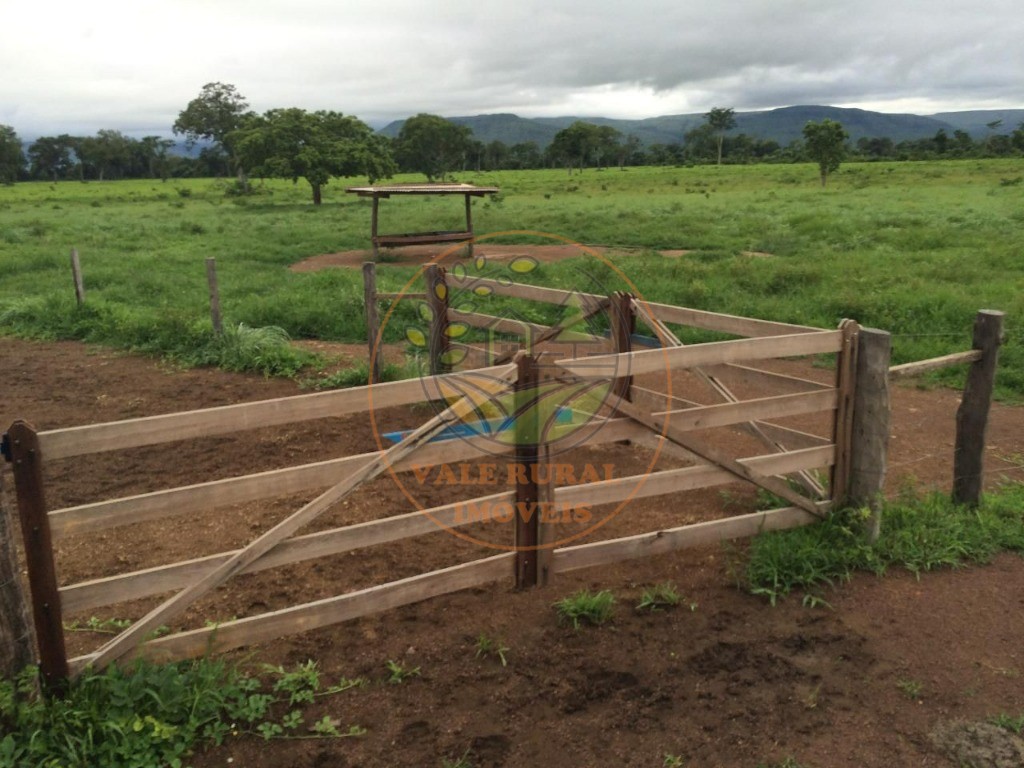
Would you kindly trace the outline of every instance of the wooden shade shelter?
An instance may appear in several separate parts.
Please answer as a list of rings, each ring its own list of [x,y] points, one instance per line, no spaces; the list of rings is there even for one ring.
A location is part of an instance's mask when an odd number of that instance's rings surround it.
[[[374,261],[377,260],[379,248],[427,244],[439,244],[469,242],[470,255],[472,255],[472,241],[474,236],[472,224],[471,205],[471,197],[478,197],[499,192],[499,188],[490,186],[478,186],[461,183],[427,183],[425,184],[394,184],[347,188],[346,192],[372,198],[371,237]],[[466,224],[464,230],[419,232],[395,234],[378,234],[379,201],[393,195],[464,195]]]

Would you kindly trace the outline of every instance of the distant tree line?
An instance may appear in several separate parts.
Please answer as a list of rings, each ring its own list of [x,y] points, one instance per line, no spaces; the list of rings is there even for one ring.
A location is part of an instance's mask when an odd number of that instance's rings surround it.
[[[136,139],[115,130],[101,130],[94,136],[43,136],[24,149],[13,127],[0,125],[0,183],[9,184],[19,180],[108,180],[112,179],[235,176],[240,191],[247,190],[250,176],[303,179],[309,183],[314,204],[321,200],[323,187],[332,177],[362,175],[371,181],[402,172],[421,172],[431,181],[442,181],[460,172],[564,167],[570,174],[593,168],[651,165],[742,164],[765,162],[821,162],[821,141],[828,137],[832,152],[846,160],[861,161],[1008,157],[1024,155],[1024,122],[1010,134],[998,133],[999,121],[989,124],[989,135],[977,140],[963,130],[939,131],[932,137],[897,142],[888,137],[860,138],[851,144],[841,126],[825,129],[832,137],[814,132],[783,146],[777,141],[732,133],[736,123],[733,109],[714,107],[700,125],[685,133],[677,143],[643,145],[635,135],[624,135],[613,127],[579,120],[559,131],[545,149],[532,141],[510,144],[497,140],[485,143],[476,139],[470,129],[434,115],[420,114],[406,120],[396,139],[383,137],[357,118],[332,111],[308,112],[299,108],[273,109],[261,115],[250,111],[246,99],[231,84],[209,83],[179,114],[172,131],[184,137],[188,148],[202,147],[194,157],[172,153],[175,142],[155,135]],[[831,165],[821,166],[823,184]]]

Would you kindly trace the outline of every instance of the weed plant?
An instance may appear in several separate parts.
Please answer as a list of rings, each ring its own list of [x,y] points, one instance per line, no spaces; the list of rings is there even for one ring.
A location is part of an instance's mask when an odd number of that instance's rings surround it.
[[[356,724],[343,729],[340,722],[326,716],[304,728],[304,708],[319,697],[334,695],[361,685],[366,681],[342,679],[337,685],[323,686],[315,661],[291,669],[266,668],[267,679],[244,673],[223,660],[203,659],[194,662],[160,665],[140,661],[124,668],[113,666],[102,672],[87,671],[71,683],[64,695],[44,699],[37,696],[37,668],[29,667],[15,680],[0,680],[0,766],[182,766],[187,755],[203,744],[219,745],[228,738],[247,733],[264,738],[342,738],[361,735],[366,730]]]
[[[1001,713],[990,718],[990,722],[998,727],[1018,735],[1024,735],[1024,713],[1014,716],[1005,713]]]
[[[864,511],[844,510],[831,515],[821,523],[792,530],[761,534],[751,541],[742,581],[752,593],[764,596],[773,604],[796,589],[805,591],[805,602],[819,603],[822,589],[847,581],[856,570],[864,570],[880,574],[890,567],[902,567],[916,574],[941,568],[988,562],[997,552],[1010,551],[1024,553],[1024,484],[1008,484],[995,492],[986,494],[978,510],[954,505],[946,495],[936,493],[920,496],[907,493],[883,506],[880,538],[870,545],[863,536]]]
[[[574,629],[579,630],[582,624],[597,626],[606,623],[612,616],[616,600],[613,594],[608,590],[602,590],[596,593],[583,589],[555,603],[555,607],[560,619],[564,623],[571,623]]]
[[[644,589],[639,602],[636,607],[637,611],[648,611],[653,612],[668,608],[676,607],[681,602],[682,598],[672,582],[665,582]]]

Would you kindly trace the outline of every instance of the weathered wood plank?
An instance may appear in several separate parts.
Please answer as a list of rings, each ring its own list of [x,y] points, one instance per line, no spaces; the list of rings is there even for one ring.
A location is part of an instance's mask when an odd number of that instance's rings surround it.
[[[450,281],[452,286],[468,290],[479,288],[488,289],[494,294],[553,304],[561,305],[568,299],[575,297],[600,301],[606,297],[593,294],[588,294],[518,283],[508,283],[488,278],[481,278],[470,275],[458,278],[452,274]]]
[[[488,368],[423,379],[375,384],[371,386],[325,392],[98,424],[43,431],[39,433],[41,449],[47,460],[143,446],[199,437],[219,435],[237,431],[337,416],[423,401],[425,388],[436,390],[443,384],[491,380],[503,370],[502,365]]]
[[[623,356],[625,361],[618,361],[616,354],[556,361],[557,365],[571,374],[584,378],[613,378],[616,374],[616,365],[626,364],[633,375],[751,360],[799,356],[836,352],[841,348],[842,336],[841,331],[819,331],[796,334],[718,342],[664,349],[635,351]]]
[[[753,536],[766,531],[781,530],[808,525],[819,521],[818,517],[794,506],[658,531],[607,541],[597,542],[554,550],[552,568],[555,574],[632,559],[644,558],[667,553],[683,548],[713,544],[726,540]]]
[[[642,304],[656,317],[664,322],[747,337],[763,337],[801,333],[820,333],[822,329],[799,325],[762,320],[644,301]]]
[[[726,403],[672,412],[670,424],[684,430],[694,430],[725,426],[813,413],[835,409],[838,397],[837,391],[833,389],[814,392],[768,397],[751,400]]]
[[[471,327],[490,330],[505,334],[526,337],[531,333],[537,336],[551,332],[552,327],[528,322],[481,313],[463,311],[456,308],[449,310],[449,322],[454,323],[463,323]],[[596,342],[607,343],[607,338],[565,328],[559,328],[555,341],[564,342]]]
[[[696,466],[667,470],[573,486],[566,486],[555,489],[554,498],[557,503],[565,506],[596,505],[620,502],[628,498],[642,498],[730,483],[736,481],[736,473],[710,463]],[[739,459],[738,463],[748,470],[767,475],[784,474],[802,470],[815,469],[829,466],[834,458],[834,446],[827,446]]]
[[[478,520],[477,510],[486,509],[491,505],[512,500],[512,491],[506,491],[466,501],[461,501],[395,516],[309,534],[287,540],[263,557],[244,568],[240,573],[253,573],[271,568],[463,526]],[[62,603],[69,614],[183,588],[193,581],[203,577],[239,551],[235,550],[195,559],[65,586],[60,589]]]
[[[961,364],[972,363],[982,359],[983,354],[981,350],[970,350],[933,358],[889,367],[889,379],[913,376],[932,371]]]
[[[793,393],[825,388],[832,388],[835,383],[822,383],[809,379],[782,374],[748,366],[733,364],[726,364],[717,366],[711,366],[705,369],[709,374],[722,379],[733,385],[743,385],[757,388],[768,387],[779,387]]]
[[[346,594],[243,619],[152,640],[136,648],[133,655],[161,662],[197,657],[206,653],[218,653],[242,646],[271,641],[286,635],[296,634],[372,614],[509,577],[514,553],[509,552]],[[71,669],[77,675],[88,665],[98,663],[96,653],[71,659]]]

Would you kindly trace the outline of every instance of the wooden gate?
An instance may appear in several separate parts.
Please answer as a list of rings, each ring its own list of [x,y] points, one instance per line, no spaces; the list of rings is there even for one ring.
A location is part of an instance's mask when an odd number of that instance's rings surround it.
[[[509,362],[415,380],[43,432],[22,421],[10,426],[4,451],[13,466],[44,679],[52,686],[88,666],[99,667],[133,656],[162,660],[187,658],[302,632],[476,585],[511,578],[519,587],[546,583],[559,573],[817,521],[837,503],[870,501],[880,489],[887,421],[886,380],[888,336],[845,321],[838,330],[821,330],[643,302],[620,294],[595,298],[603,312],[615,309],[607,354],[549,360],[539,374],[536,355],[566,327],[529,328],[531,354],[520,352]],[[688,456],[692,465],[562,487],[528,472],[501,493],[304,535],[297,532],[370,479],[417,465],[476,459],[495,450],[480,437],[446,440],[453,427],[474,422],[485,403],[515,402],[514,439],[506,449],[516,463],[542,465],[562,426],[544,434],[526,416],[539,379],[610,383],[619,397],[601,413],[590,414],[599,424],[584,445],[628,440]],[[321,462],[52,510],[46,506],[43,463],[328,417],[421,402],[425,386],[448,406],[388,449]],[[233,576],[451,528],[474,524],[473,509],[501,503],[515,508],[507,550],[450,567],[295,606],[152,639],[152,633]],[[207,513],[213,508],[309,490],[327,489],[241,549],[79,583],[59,585],[53,544],[72,536],[154,519]],[[633,499],[728,483],[746,480],[784,500],[790,506],[608,540],[557,544],[554,526],[536,511],[551,503],[563,508],[627,503]],[[67,659],[61,617],[166,591],[176,593],[97,650]],[[827,385],[758,367],[758,361],[811,355],[836,355],[836,382]],[[654,372],[691,372],[718,401],[707,405],[640,385],[644,376]],[[696,431],[737,428],[755,435],[768,450],[753,456],[732,456],[693,436]],[[565,291],[495,282],[493,292],[535,301],[562,301]],[[694,326],[742,337],[730,340],[683,346],[669,325]],[[826,435],[811,434],[775,423],[778,418],[824,412],[830,425]],[[659,338],[659,349],[632,350],[638,322]],[[447,311],[435,321],[486,324],[497,318]],[[740,398],[733,393],[738,387],[783,390],[780,394]],[[467,350],[466,361],[494,358],[489,349]],[[443,327],[431,336],[447,340]]]

